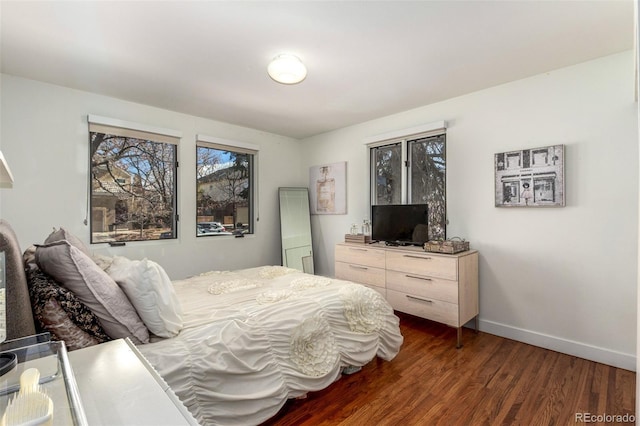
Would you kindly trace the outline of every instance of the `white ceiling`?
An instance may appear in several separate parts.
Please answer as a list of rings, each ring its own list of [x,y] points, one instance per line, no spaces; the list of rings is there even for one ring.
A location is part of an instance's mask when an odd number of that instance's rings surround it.
[[[11,74],[297,138],[303,138],[603,56],[633,48],[633,0],[609,1],[294,1],[285,2],[263,1],[176,1],[38,2],[4,1],[0,2],[1,72]],[[296,53],[308,66],[308,78],[298,85],[287,86],[274,83],[265,72],[268,62],[279,53]]]

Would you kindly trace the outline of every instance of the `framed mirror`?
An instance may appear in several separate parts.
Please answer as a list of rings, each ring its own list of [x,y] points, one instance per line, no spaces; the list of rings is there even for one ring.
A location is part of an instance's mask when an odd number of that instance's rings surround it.
[[[282,265],[291,268],[297,269],[306,273],[314,274],[314,270],[312,240],[310,220],[309,195],[307,188],[281,187],[279,190],[279,201],[282,255]]]

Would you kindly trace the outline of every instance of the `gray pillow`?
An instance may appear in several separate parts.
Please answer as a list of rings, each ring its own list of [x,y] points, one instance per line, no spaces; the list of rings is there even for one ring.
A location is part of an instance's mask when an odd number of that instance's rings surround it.
[[[44,244],[50,244],[59,241],[63,240],[67,240],[70,244],[83,252],[87,256],[91,257],[91,253],[88,247],[77,237],[61,226],[59,230],[55,230],[45,239]]]
[[[65,240],[37,246],[36,253],[36,261],[40,269],[51,276],[63,286],[69,290],[97,316],[105,332],[113,339],[128,337],[135,343],[149,343],[149,332],[125,294],[111,278],[89,257]]]

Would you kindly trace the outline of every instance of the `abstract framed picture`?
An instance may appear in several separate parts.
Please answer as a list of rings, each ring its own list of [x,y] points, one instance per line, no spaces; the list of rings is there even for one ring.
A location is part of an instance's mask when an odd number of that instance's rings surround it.
[[[310,167],[310,194],[311,214],[346,214],[346,162],[334,163]]]
[[[565,153],[564,145],[553,145],[544,147],[516,150],[495,154],[494,160],[495,172],[495,207],[565,207],[565,179],[564,175]]]

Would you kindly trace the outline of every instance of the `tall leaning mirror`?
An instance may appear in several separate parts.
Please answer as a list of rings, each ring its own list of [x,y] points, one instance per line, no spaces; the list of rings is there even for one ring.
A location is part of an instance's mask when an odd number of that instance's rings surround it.
[[[297,269],[306,273],[314,274],[313,252],[310,219],[309,199],[308,188],[283,187],[279,189],[279,200],[281,235],[282,253],[282,264],[287,267]]]

